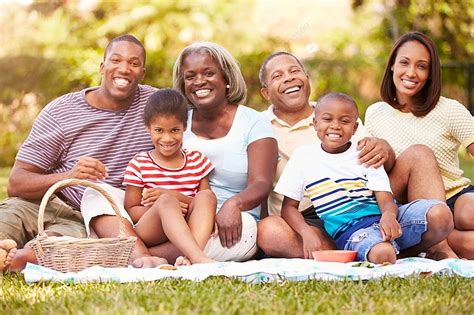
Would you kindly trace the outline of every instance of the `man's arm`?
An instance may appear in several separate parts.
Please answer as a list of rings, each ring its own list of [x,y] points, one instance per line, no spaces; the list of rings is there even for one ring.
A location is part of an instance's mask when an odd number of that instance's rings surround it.
[[[11,171],[7,188],[8,197],[20,197],[26,199],[41,199],[46,191],[50,186],[63,179],[65,179],[64,175],[60,173],[56,174],[46,174],[38,167],[31,164],[19,161],[16,161]]]
[[[100,179],[105,179],[107,176],[107,171],[105,165],[95,158],[87,157],[81,157],[70,171],[62,173],[45,174],[43,170],[32,164],[16,160],[14,165],[11,171],[7,188],[8,195],[11,197],[18,197],[26,199],[41,199],[49,187],[61,180],[71,178],[95,180]]]

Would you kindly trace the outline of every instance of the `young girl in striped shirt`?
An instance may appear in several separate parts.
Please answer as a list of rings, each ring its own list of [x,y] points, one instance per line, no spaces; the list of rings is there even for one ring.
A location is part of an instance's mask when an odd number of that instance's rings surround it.
[[[125,207],[135,225],[135,231],[137,235],[153,253],[172,261],[177,265],[215,262],[206,256],[203,250],[213,230],[216,207],[216,197],[209,187],[208,176],[214,167],[208,158],[197,151],[182,150],[183,133],[186,127],[188,114],[186,98],[179,92],[172,89],[161,89],[150,96],[144,111],[144,122],[154,146],[154,150],[139,153],[128,164],[123,182],[126,187],[125,198]]]

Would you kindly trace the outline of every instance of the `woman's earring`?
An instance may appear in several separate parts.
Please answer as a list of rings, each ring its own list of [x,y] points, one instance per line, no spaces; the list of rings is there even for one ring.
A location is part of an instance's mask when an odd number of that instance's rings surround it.
[[[226,88],[229,89],[230,87],[229,83],[228,85],[227,83]]]

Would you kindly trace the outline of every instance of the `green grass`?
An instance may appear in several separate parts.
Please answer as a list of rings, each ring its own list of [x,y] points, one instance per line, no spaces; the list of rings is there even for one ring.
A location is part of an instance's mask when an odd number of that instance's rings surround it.
[[[152,313],[167,314],[211,313],[234,314],[257,313],[269,314],[273,313],[286,314],[313,313],[378,313],[415,314],[474,313],[474,300],[472,296],[474,289],[474,279],[438,276],[427,277],[415,276],[404,279],[392,278],[384,278],[380,280],[364,281],[321,282],[316,281],[272,283],[255,285],[220,277],[213,277],[201,282],[166,280],[151,282],[120,284],[116,283],[95,283],[74,285],[62,283],[46,283],[26,284],[21,274],[5,274],[0,280],[0,308],[3,314],[132,314]],[[6,196],[6,183],[9,169],[0,169],[0,200]],[[474,159],[462,161],[467,177],[474,178]]]
[[[216,313],[234,314],[257,313],[271,314],[276,313],[294,314],[305,313],[410,313],[472,313],[474,309],[474,300],[471,295],[474,290],[474,281],[457,277],[448,278],[436,276],[428,278],[410,277],[405,279],[387,278],[374,281],[344,282],[322,282],[313,280],[295,283],[288,282],[253,285],[234,280],[216,277],[200,282],[169,280],[127,284],[108,283],[100,284],[49,284],[41,283],[30,285],[26,284],[19,275],[6,275],[0,293],[0,306],[4,314],[82,313],[109,314],[136,314],[149,313],[172,314],[203,313],[207,314]]]

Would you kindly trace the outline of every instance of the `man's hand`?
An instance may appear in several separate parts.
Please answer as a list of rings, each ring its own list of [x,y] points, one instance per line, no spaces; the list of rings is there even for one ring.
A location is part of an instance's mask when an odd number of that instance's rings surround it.
[[[377,168],[383,165],[389,159],[392,149],[386,140],[373,137],[365,137],[358,142],[357,150],[360,150],[359,156],[359,160],[360,164],[363,164],[368,167],[372,167]]]
[[[224,203],[219,211],[216,216],[216,222],[218,229],[217,229],[222,246],[229,248],[233,246],[240,241],[242,232],[242,226],[241,209],[238,205],[238,202],[234,199],[230,198]]]
[[[402,232],[401,227],[397,219],[395,214],[391,212],[383,212],[380,221],[380,230],[384,241],[392,241],[401,236]]]
[[[320,250],[322,246],[321,240],[320,239],[316,232],[309,226],[306,226],[308,227],[304,229],[301,234],[303,242],[303,249],[304,259],[311,259],[313,258],[312,253],[313,251]]]
[[[85,156],[80,158],[76,163],[71,170],[66,173],[66,178],[86,179],[93,180],[104,180],[108,175],[106,166],[102,162],[97,159],[90,157]]]

